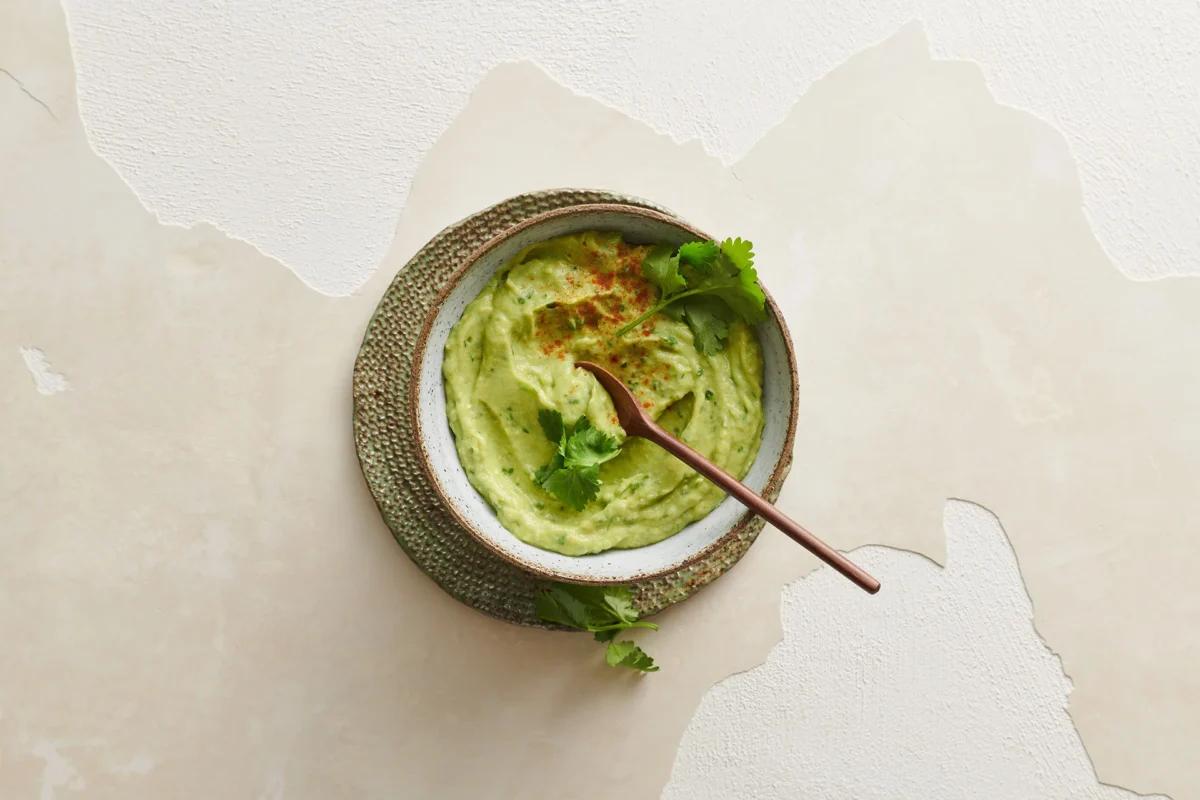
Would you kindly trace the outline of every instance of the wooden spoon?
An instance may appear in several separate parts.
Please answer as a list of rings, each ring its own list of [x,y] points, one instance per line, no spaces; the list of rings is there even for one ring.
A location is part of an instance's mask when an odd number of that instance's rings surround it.
[[[611,398],[620,424],[627,435],[636,436],[652,441],[695,470],[794,540],[867,592],[873,594],[880,589],[879,581],[844,557],[721,468],[662,428],[643,411],[632,392],[614,375],[602,367],[592,362],[580,361],[575,365],[592,373]]]

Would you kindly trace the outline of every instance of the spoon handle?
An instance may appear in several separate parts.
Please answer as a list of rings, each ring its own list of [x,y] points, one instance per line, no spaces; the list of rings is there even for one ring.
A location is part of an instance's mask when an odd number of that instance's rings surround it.
[[[750,489],[730,474],[650,420],[646,420],[646,428],[638,434],[656,443],[732,496],[748,508],[807,549],[820,559],[867,592],[873,594],[879,590],[880,582],[839,553]]]

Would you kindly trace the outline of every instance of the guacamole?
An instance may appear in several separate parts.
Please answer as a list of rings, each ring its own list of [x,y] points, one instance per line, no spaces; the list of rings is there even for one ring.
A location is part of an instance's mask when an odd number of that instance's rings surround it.
[[[725,349],[709,356],[698,351],[687,323],[661,312],[617,340],[611,334],[655,303],[658,291],[642,276],[641,263],[650,246],[626,244],[617,233],[587,232],[543,241],[520,252],[469,304],[447,340],[443,372],[449,420],[459,457],[470,481],[495,510],[502,524],[520,539],[535,546],[573,556],[660,542],[711,511],[725,497],[722,491],[657,446],[639,438],[625,439],[609,398],[592,375],[573,366],[576,359],[602,363],[626,383],[659,424],[739,478],[747,472],[759,447],[762,428],[762,355],[754,330],[741,321],[732,322]],[[586,415],[594,426],[623,442],[620,454],[600,467],[600,493],[579,512],[567,506],[539,486],[533,476],[555,451],[538,424],[538,409],[555,409],[569,422]]]

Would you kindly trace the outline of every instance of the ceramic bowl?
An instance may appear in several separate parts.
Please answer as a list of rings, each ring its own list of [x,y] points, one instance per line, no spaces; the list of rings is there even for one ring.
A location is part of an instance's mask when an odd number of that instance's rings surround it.
[[[458,457],[447,417],[442,375],[446,338],[470,301],[474,299],[502,266],[528,245],[565,234],[593,230],[618,231],[629,242],[678,244],[688,241],[713,238],[672,217],[640,207],[612,204],[571,206],[532,217],[502,233],[471,254],[451,278],[424,323],[414,358],[414,379],[411,383],[410,410],[422,464],[448,512],[479,542],[505,560],[544,579],[585,584],[621,584],[644,580],[678,570],[701,558],[749,525],[755,517],[730,496],[704,517],[656,544],[583,556],[564,555],[527,544],[503,527],[490,506],[470,483]],[[788,333],[776,304],[767,295],[768,319],[756,327],[764,358],[764,425],[761,448],[744,481],[754,491],[775,497],[790,464],[796,414],[797,387],[794,356]]]

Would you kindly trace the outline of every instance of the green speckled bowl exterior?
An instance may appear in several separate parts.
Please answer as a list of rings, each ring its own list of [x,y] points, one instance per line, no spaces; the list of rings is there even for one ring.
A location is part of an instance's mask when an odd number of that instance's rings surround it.
[[[516,624],[550,627],[537,618],[533,601],[542,579],[492,552],[456,521],[429,480],[410,405],[415,356],[421,346],[426,321],[451,279],[486,242],[529,219],[552,210],[597,203],[614,203],[653,209],[657,207],[643,201],[600,191],[566,189],[525,194],[501,202],[441,231],[395,276],[370,321],[355,364],[353,386],[355,440],[361,468],[386,524],[409,557],[454,598],[488,614]],[[749,516],[705,555],[680,569],[631,584],[637,607],[646,616],[684,599],[725,572],[742,557],[762,529],[762,520]],[[783,459],[763,493],[772,501],[777,496],[790,463],[794,410]],[[793,410],[795,381],[792,371]]]

